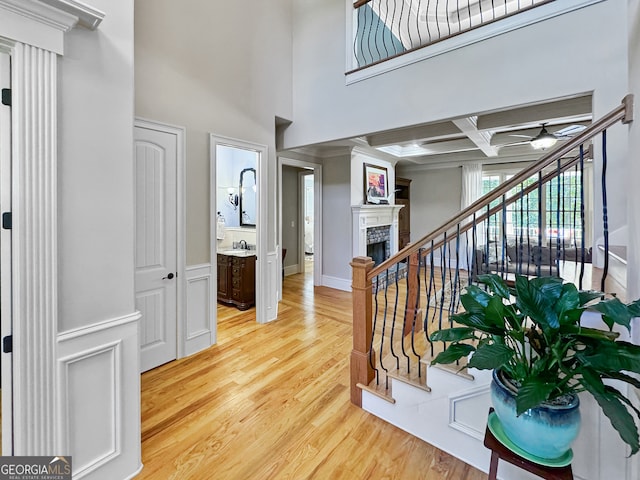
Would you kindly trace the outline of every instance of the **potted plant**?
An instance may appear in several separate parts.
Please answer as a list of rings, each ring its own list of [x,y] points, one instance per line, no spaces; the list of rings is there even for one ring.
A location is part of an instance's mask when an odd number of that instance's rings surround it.
[[[431,363],[448,364],[471,355],[467,366],[479,369],[493,369],[492,400],[505,435],[525,452],[540,458],[558,458],[570,450],[561,437],[575,436],[579,427],[578,393],[587,392],[593,396],[623,440],[631,447],[631,453],[635,454],[640,448],[638,429],[633,413],[640,419],[640,412],[622,392],[613,386],[609,380],[621,381],[640,388],[640,346],[619,340],[613,326],[619,325],[629,330],[632,318],[640,315],[640,300],[627,305],[616,298],[603,300],[600,292],[584,292],[556,277],[529,278],[516,275],[515,287],[509,287],[498,274],[479,275],[478,282],[486,286],[486,290],[477,285],[469,285],[460,299],[465,311],[452,317],[454,327],[433,332],[431,341],[451,342]],[[580,318],[585,310],[599,311],[606,327],[601,329],[581,327]],[[557,413],[563,409],[570,411],[568,420],[558,420]],[[561,431],[548,436],[544,434],[547,428],[559,425]],[[519,444],[543,436],[542,445]],[[547,447],[559,438],[558,452],[549,452]],[[542,431],[530,431],[531,424],[543,422]]]

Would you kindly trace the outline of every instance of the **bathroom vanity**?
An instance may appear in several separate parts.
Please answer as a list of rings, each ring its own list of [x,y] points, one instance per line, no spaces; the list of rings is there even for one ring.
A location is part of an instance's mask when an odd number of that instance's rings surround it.
[[[246,310],[255,305],[255,267],[256,259],[255,250],[239,250],[220,251],[217,255],[217,273],[218,279],[217,298],[218,302],[235,306],[240,310]]]

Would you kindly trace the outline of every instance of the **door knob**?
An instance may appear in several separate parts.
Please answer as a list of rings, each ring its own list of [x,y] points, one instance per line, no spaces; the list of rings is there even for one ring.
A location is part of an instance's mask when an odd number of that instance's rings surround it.
[[[173,273],[169,273],[167,276],[162,278],[163,279],[168,279],[170,280],[174,278],[174,274]]]

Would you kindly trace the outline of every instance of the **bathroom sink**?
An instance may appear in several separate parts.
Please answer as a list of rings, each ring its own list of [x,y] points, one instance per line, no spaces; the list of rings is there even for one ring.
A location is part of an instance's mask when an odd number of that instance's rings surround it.
[[[226,255],[245,256],[249,256],[254,254],[252,251],[243,249],[232,249],[228,250],[223,250],[218,253],[220,253]]]

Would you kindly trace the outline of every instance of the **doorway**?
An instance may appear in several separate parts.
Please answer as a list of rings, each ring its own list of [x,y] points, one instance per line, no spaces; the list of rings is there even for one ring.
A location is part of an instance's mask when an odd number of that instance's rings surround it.
[[[282,249],[281,259],[283,275],[305,272],[307,268],[313,271],[313,286],[322,286],[322,165],[316,163],[287,158],[279,156],[279,244]],[[286,257],[283,255],[286,248]]]
[[[228,318],[229,308],[243,311],[254,308],[257,323],[264,323],[276,317],[276,308],[267,301],[269,294],[267,255],[266,221],[267,187],[266,173],[267,147],[261,144],[210,134],[210,189],[211,231],[210,254],[216,289],[217,306],[223,303],[218,309],[226,312],[220,314],[220,318]]]

